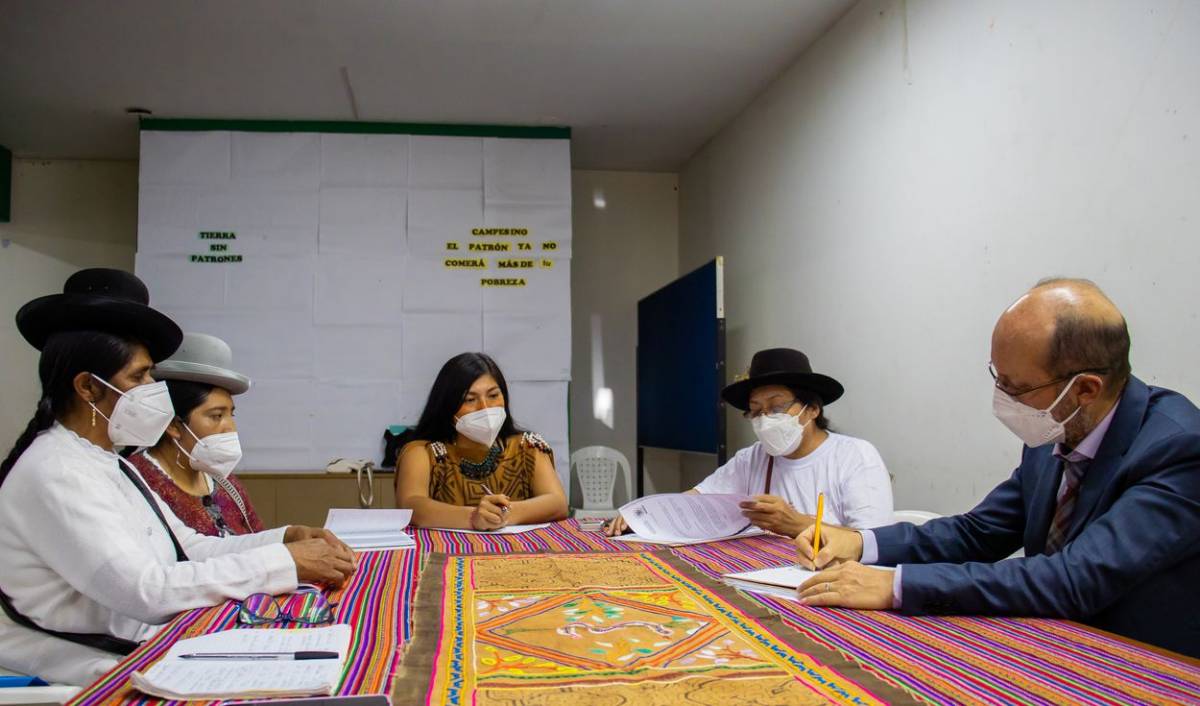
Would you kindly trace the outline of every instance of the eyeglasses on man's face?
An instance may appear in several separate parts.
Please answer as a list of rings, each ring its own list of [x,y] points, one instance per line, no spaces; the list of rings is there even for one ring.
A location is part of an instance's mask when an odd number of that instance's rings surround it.
[[[994,381],[995,387],[1013,398],[1017,398],[1047,387],[1067,381],[1082,373],[1089,373],[1102,374],[1107,372],[1107,368],[1087,368],[1074,371],[1062,376],[1038,385],[1021,388],[1011,388],[1002,384],[999,379],[999,374],[993,363],[989,361],[987,368]]]

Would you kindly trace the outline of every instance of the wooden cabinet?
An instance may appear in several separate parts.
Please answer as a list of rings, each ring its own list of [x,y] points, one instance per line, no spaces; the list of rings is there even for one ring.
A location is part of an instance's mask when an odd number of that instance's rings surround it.
[[[300,473],[279,473],[259,472],[236,474],[245,487],[255,508],[267,528],[284,525],[301,524],[318,527],[323,525],[329,508],[363,508],[356,474]],[[395,508],[394,473],[376,473],[371,486],[373,494],[369,508]]]

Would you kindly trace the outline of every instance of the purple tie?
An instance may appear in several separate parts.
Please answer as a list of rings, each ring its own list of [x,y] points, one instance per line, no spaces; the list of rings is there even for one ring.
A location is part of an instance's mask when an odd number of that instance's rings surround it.
[[[1058,552],[1066,542],[1066,536],[1071,522],[1081,480],[1085,468],[1080,464],[1064,460],[1063,478],[1065,485],[1061,496],[1058,500],[1057,506],[1052,523],[1048,532],[1044,552],[1048,555]]]

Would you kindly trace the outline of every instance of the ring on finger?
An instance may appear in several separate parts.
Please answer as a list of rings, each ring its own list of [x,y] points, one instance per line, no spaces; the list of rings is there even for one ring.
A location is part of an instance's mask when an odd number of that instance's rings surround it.
[[[825,588],[825,592],[832,592],[831,589],[831,584],[828,582],[826,582],[824,588]]]

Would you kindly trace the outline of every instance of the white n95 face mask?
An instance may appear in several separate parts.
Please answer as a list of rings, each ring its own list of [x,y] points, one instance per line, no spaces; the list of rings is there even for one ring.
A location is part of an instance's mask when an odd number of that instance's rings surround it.
[[[1062,421],[1055,420],[1051,412],[1064,398],[1078,376],[1078,373],[1068,383],[1061,393],[1047,408],[1039,410],[1022,403],[998,387],[995,388],[993,396],[993,413],[1002,423],[1028,446],[1034,448],[1051,443],[1062,443],[1066,437],[1065,425],[1078,414],[1081,408],[1079,406],[1072,414]]]
[[[152,446],[157,443],[174,417],[174,413],[167,384],[163,381],[137,386],[123,393],[101,377],[92,373],[92,377],[111,389],[120,396],[115,405],[111,417],[105,416],[89,401],[91,408],[107,420],[109,437],[115,446]]]
[[[803,432],[808,423],[800,424],[798,415],[794,416],[786,413],[760,415],[752,418],[752,428],[769,456],[784,456],[794,452],[799,446],[803,438]],[[804,412],[805,406],[800,413]]]
[[[173,440],[180,451],[189,458],[191,468],[218,479],[225,479],[232,473],[242,458],[242,452],[238,432],[216,433],[200,439],[187,424],[182,424],[183,428],[197,440],[191,453],[187,452],[177,440]]]
[[[457,419],[455,425],[456,430],[467,438],[489,447],[494,443],[506,419],[506,412],[504,407],[488,407],[462,416]]]

